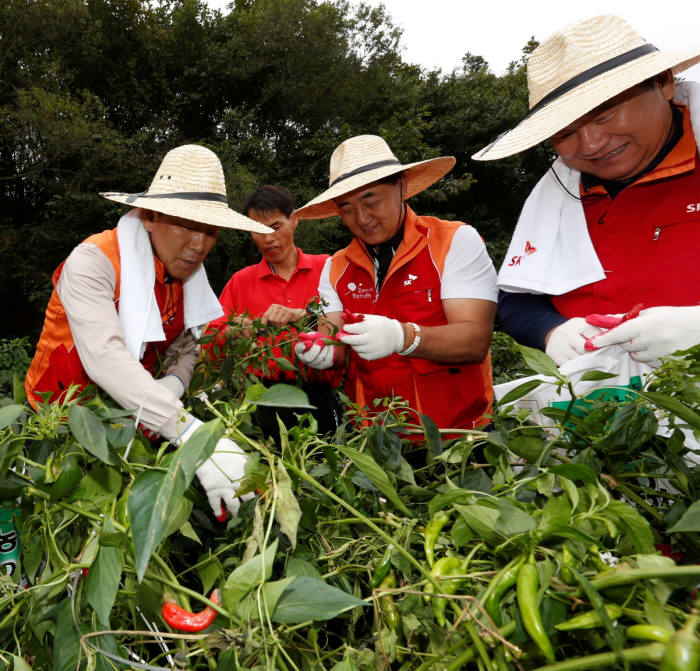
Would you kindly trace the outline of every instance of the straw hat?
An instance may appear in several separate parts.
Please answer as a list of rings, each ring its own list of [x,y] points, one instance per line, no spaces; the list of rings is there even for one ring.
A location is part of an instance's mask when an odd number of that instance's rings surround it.
[[[492,160],[511,155],[531,147],[550,137],[590,111],[622,92],[647,79],[670,69],[674,75],[700,62],[700,47],[682,52],[662,53],[638,34],[620,17],[613,15],[602,15],[566,26],[546,40],[531,53],[527,67],[530,111],[518,125],[472,156],[475,160]]]
[[[404,196],[405,200],[426,189],[452,169],[457,161],[454,157],[442,157],[406,164],[401,164],[382,137],[372,135],[359,135],[346,140],[335,149],[330,159],[329,188],[294,213],[301,219],[319,219],[339,214],[333,199],[370,183],[400,172],[405,173],[406,181]]]
[[[233,210],[228,207],[223,169],[216,154],[201,145],[184,145],[167,152],[149,188],[145,192],[131,194],[116,192],[105,192],[99,194],[108,199],[134,207],[140,207],[173,216],[214,226],[239,229],[270,234],[271,229]]]

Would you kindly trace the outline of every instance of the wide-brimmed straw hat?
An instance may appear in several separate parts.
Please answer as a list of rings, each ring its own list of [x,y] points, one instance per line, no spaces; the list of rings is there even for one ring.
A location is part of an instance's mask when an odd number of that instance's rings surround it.
[[[454,157],[440,157],[402,165],[383,138],[373,135],[359,135],[346,140],[335,149],[330,159],[329,188],[294,212],[301,219],[318,219],[336,215],[340,213],[333,199],[368,184],[403,171],[406,179],[404,197],[406,199],[426,189],[452,169],[457,161]]]
[[[184,145],[167,152],[149,188],[140,193],[103,192],[100,196],[135,208],[139,207],[197,222],[219,227],[238,229],[270,234],[271,229],[233,210],[228,207],[223,168],[216,154],[205,147],[197,145]]]
[[[663,53],[638,34],[618,15],[601,15],[569,25],[552,35],[533,51],[528,61],[527,72],[530,111],[518,125],[472,156],[475,160],[491,160],[508,156],[529,148],[550,137],[592,110],[615,96],[647,79],[670,69],[674,75],[700,62],[700,47],[680,52]]]

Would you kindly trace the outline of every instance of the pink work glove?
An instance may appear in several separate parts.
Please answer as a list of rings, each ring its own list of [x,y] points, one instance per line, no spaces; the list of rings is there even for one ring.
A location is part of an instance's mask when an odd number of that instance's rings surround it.
[[[632,359],[658,366],[660,357],[667,356],[679,350],[684,350],[700,343],[700,306],[661,306],[642,310],[637,317],[630,318],[594,339],[595,347],[603,347],[616,344],[629,353]]]
[[[359,356],[367,360],[374,360],[386,357],[404,349],[404,334],[400,321],[379,315],[366,314],[362,319],[352,323],[346,323],[337,336],[341,342],[352,347]]]
[[[602,333],[603,329],[597,326],[587,323],[583,317],[577,317],[568,320],[557,327],[551,333],[545,351],[548,356],[559,366],[573,359],[586,353],[585,345],[592,337]]]

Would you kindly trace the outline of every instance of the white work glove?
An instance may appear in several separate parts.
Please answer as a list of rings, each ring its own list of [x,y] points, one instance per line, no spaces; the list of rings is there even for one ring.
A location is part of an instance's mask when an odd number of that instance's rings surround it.
[[[212,455],[197,469],[196,474],[206,494],[214,515],[221,520],[224,512],[222,505],[235,517],[240,507],[240,501],[236,494],[238,488],[243,477],[247,456],[234,441],[227,438],[220,438]],[[181,436],[180,440],[183,444],[202,423],[199,419],[194,419]],[[251,492],[239,498],[243,500],[249,500],[255,495]]]
[[[343,327],[343,331],[337,335],[340,341],[352,347],[359,356],[367,360],[373,360],[380,359],[404,350],[404,334],[400,321],[379,315],[365,314],[363,319],[354,323],[346,323]]]
[[[332,367],[335,359],[335,346],[327,345],[319,339],[319,344],[313,344],[309,346],[309,343],[300,341],[295,346],[294,351],[298,360],[311,367],[320,370],[328,369]],[[330,336],[322,336],[326,338],[330,339]],[[318,338],[322,337],[319,334]]]
[[[163,377],[155,380],[160,384],[174,394],[177,398],[181,398],[185,391],[185,385],[180,379],[180,378],[173,374],[168,374]]]
[[[588,352],[585,348],[586,339],[602,333],[604,329],[587,323],[584,318],[578,317],[568,320],[557,327],[551,332],[545,351],[548,356],[553,359],[558,367],[569,361]]]
[[[629,353],[632,359],[658,366],[660,357],[667,356],[678,350],[684,350],[700,343],[700,306],[661,306],[642,310],[638,317],[630,319],[599,336],[594,341],[597,347],[602,347],[616,344]]]

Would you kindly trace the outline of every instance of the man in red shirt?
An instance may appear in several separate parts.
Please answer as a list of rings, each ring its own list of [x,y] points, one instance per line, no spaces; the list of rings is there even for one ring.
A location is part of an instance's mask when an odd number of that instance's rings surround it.
[[[268,185],[256,189],[245,198],[243,210],[250,218],[266,225],[272,232],[264,234],[253,233],[252,237],[263,258],[258,263],[244,268],[234,274],[224,288],[219,299],[226,314],[210,324],[209,331],[222,330],[232,314],[239,316],[239,323],[250,327],[254,318],[261,318],[262,324],[279,327],[292,324],[306,315],[306,306],[317,296],[319,278],[328,255],[313,255],[305,253],[293,243],[298,221],[292,214],[294,207],[294,197],[285,187]],[[302,387],[308,396],[321,433],[333,432],[339,425],[342,413],[332,387],[340,383],[342,372],[321,372],[306,368],[302,373],[304,380]],[[295,413],[306,412],[301,409],[294,410],[260,406],[255,416],[265,435],[277,438],[279,434],[277,414],[288,428],[296,423]],[[281,371],[272,358],[282,356],[281,347],[272,347],[267,365],[268,372],[264,373],[252,363],[250,369],[266,384],[296,380],[296,371]],[[291,328],[278,336],[277,343],[295,338],[296,330]],[[268,345],[275,344],[263,336],[263,341]],[[293,352],[290,360],[295,362]]]
[[[672,54],[661,53],[618,17],[606,14],[568,26],[543,42],[530,56],[527,69],[531,112],[513,129],[473,156],[476,160],[490,160],[512,155],[549,138],[559,157],[536,186],[524,206],[499,276],[499,315],[503,329],[521,343],[545,350],[560,365],[586,352],[586,347],[618,345],[636,361],[657,365],[658,358],[700,343],[700,276],[692,270],[700,255],[700,175],[697,132],[700,121],[700,85],[694,82],[675,83],[673,76],[700,61],[700,48]],[[641,313],[606,331],[612,322],[593,315],[620,315],[641,304]]]

